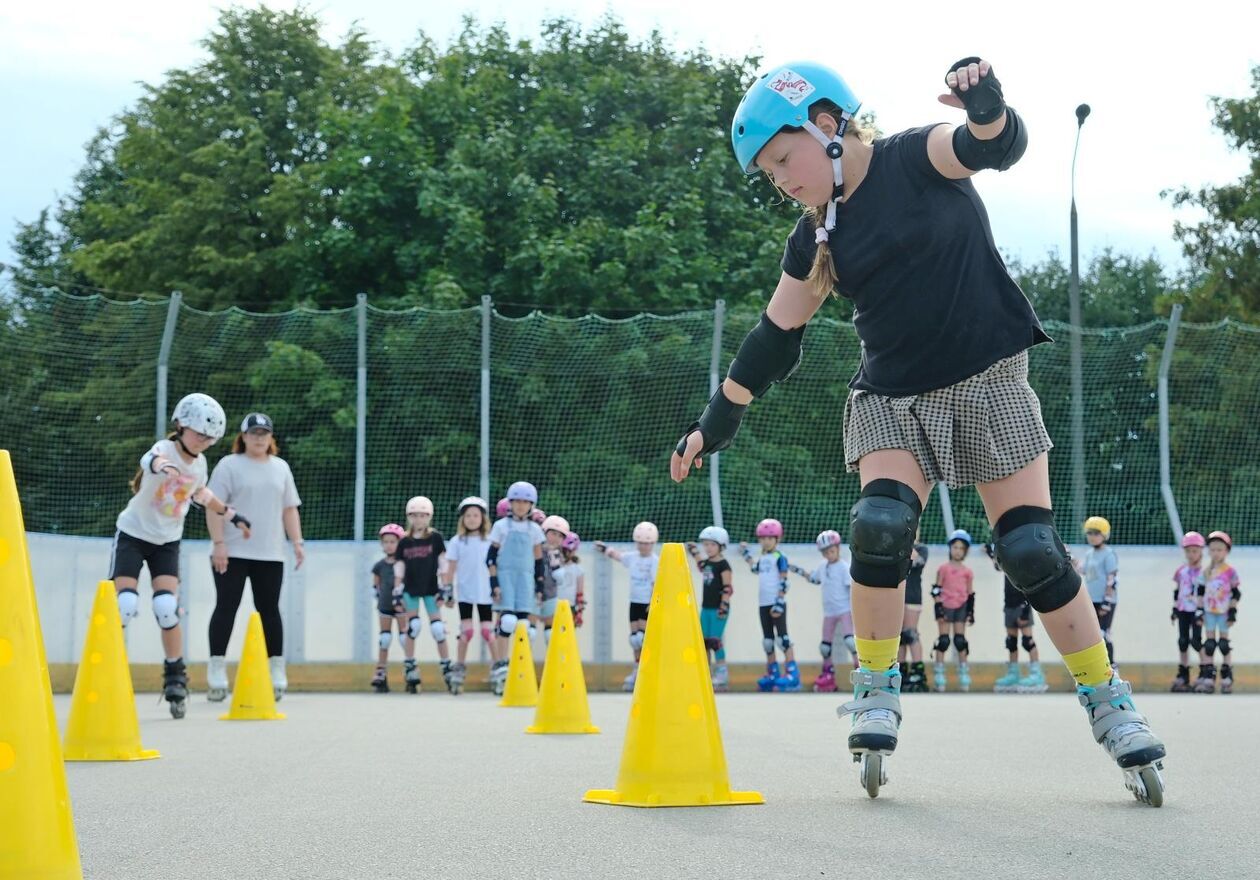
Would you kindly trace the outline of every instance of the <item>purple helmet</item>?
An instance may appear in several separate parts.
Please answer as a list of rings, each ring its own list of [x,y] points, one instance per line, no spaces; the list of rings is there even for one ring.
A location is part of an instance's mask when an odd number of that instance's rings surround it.
[[[540,525],[546,520],[547,516],[545,512],[539,508],[535,507],[530,513],[529,516],[534,522]]]
[[[756,525],[755,534],[756,537],[769,537],[782,538],[784,533],[783,525],[777,519],[764,519]]]
[[[581,545],[580,536],[574,532],[569,532],[564,538],[561,545],[564,550],[570,552],[577,552]]]

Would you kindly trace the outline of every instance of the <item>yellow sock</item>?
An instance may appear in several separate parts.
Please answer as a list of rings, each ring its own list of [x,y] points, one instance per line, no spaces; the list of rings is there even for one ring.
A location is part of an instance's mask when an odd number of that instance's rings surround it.
[[[1100,640],[1097,644],[1083,650],[1069,654],[1063,655],[1062,659],[1078,684],[1092,687],[1110,682],[1113,674],[1109,661],[1105,643]]]
[[[855,639],[860,667],[871,671],[882,672],[890,669],[895,665],[897,653],[900,642],[900,636],[879,640],[871,640],[860,638]]]

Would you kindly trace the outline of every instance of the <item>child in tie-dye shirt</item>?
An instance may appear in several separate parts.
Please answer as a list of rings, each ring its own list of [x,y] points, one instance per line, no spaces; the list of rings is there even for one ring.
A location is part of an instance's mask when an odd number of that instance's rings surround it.
[[[1210,693],[1215,689],[1216,669],[1213,662],[1215,650],[1219,646],[1222,657],[1220,672],[1222,693],[1232,693],[1231,645],[1228,636],[1229,628],[1236,618],[1236,608],[1241,595],[1239,573],[1226,561],[1233,543],[1227,533],[1215,530],[1207,538],[1210,561],[1203,571],[1198,590],[1198,597],[1203,614],[1204,646],[1204,673],[1195,687],[1195,692]]]
[[[1202,650],[1202,611],[1198,606],[1197,589],[1202,576],[1201,565],[1206,539],[1195,530],[1185,533],[1181,543],[1187,561],[1176,569],[1172,579],[1174,583],[1171,619],[1178,627],[1178,646],[1180,653],[1178,671],[1171,688],[1172,692],[1186,692],[1191,689],[1189,678],[1189,648],[1193,647],[1197,653]],[[1201,665],[1200,678],[1205,674]]]

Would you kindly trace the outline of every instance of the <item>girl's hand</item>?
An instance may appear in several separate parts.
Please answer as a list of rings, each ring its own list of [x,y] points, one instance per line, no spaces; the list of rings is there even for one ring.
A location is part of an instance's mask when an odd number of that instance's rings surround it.
[[[295,560],[295,571],[301,568],[305,558],[304,545],[301,541],[292,543]]]
[[[229,557],[225,542],[216,542],[212,549],[211,559],[213,571],[219,574],[224,574],[227,570]]]
[[[946,83],[951,92],[938,96],[938,100],[943,104],[959,109],[964,109],[965,104],[953,91],[964,92],[979,84],[981,79],[988,76],[991,70],[991,64],[987,61],[982,59],[977,63],[971,63],[950,71],[946,76]]]

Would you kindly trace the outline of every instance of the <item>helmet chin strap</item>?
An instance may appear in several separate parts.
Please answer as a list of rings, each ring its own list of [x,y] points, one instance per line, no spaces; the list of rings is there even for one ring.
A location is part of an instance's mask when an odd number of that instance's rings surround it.
[[[811,121],[804,121],[803,128],[822,144],[831,161],[833,172],[833,193],[827,204],[826,215],[824,225],[816,229],[816,242],[821,243],[827,241],[830,232],[835,228],[837,207],[844,199],[842,161],[843,150],[842,139],[851,118],[850,114],[842,113],[836,134],[830,138]]]

